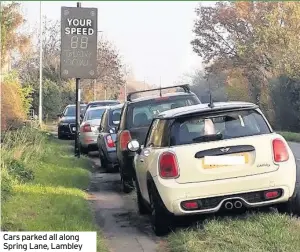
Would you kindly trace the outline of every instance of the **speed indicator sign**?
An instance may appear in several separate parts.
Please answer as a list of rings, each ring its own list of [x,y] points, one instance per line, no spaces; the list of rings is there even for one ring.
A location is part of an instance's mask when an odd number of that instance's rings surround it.
[[[62,7],[61,12],[61,76],[65,78],[71,78],[92,79],[97,78],[97,8],[86,8],[66,7]]]

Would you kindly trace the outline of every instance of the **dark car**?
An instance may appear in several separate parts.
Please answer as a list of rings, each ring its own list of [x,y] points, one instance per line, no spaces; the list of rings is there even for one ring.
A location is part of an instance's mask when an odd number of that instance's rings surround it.
[[[116,128],[118,127],[120,120],[121,111],[123,104],[112,106],[107,108],[102,117],[99,129],[99,133],[97,141],[101,163],[101,166],[105,168],[108,171],[118,171],[118,162],[116,152],[116,148],[115,144],[116,138]]]
[[[183,85],[179,86],[175,86],[141,91],[129,94],[122,110],[120,123],[117,135],[116,145],[118,162],[119,162],[122,186],[124,193],[129,193],[133,188],[133,181],[134,177],[133,162],[134,154],[127,149],[127,144],[131,139],[135,139],[140,142],[144,142],[148,129],[152,121],[153,117],[164,111],[175,108],[199,104],[201,103],[195,94],[191,92],[188,85]],[[132,96],[139,93],[150,92],[153,91],[160,91],[160,95],[155,96],[132,99]],[[165,94],[162,95],[162,90],[173,88],[180,88],[184,91]],[[157,137],[161,137],[158,134]]]
[[[76,105],[67,105],[63,111],[64,112],[58,115],[59,119],[58,126],[58,137],[59,139],[63,139],[67,137],[70,138],[70,137],[74,137],[76,132]],[[82,113],[84,112],[86,108],[86,104],[81,104],[80,107],[80,112]]]
[[[117,105],[121,103],[117,100],[100,100],[98,101],[93,101],[88,103],[85,110],[86,112],[90,107],[107,106]],[[84,111],[83,115],[83,117],[85,113]]]

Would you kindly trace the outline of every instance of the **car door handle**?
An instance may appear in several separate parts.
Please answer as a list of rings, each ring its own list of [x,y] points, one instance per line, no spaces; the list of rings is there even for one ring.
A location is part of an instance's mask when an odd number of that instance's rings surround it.
[[[144,162],[144,159],[140,159],[140,162]]]

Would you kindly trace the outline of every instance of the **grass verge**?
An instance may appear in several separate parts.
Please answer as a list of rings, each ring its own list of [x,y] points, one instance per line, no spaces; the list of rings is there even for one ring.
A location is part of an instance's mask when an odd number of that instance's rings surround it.
[[[73,148],[68,141],[62,141],[58,140],[53,137],[47,136],[40,146],[42,153],[37,153],[29,159],[23,160],[27,150],[22,150],[24,154],[9,153],[5,153],[5,156],[13,156],[21,164],[33,173],[33,179],[21,183],[19,180],[14,180],[11,184],[11,191],[6,200],[2,202],[2,225],[0,229],[10,231],[98,231],[98,236],[97,243],[98,251],[108,251],[101,232],[99,231],[94,223],[92,215],[87,199],[87,194],[83,191],[88,187],[89,179],[89,169],[90,165],[88,159],[84,158],[78,159],[73,157]],[[21,155],[20,158],[15,156]]]
[[[300,221],[294,218],[276,213],[262,213],[260,214],[251,214],[243,219],[237,219],[227,218],[210,220],[205,223],[203,228],[198,227],[193,229],[183,230],[171,234],[164,245],[164,251],[173,252],[194,252],[198,251],[205,252],[240,252],[253,251],[257,252],[274,251],[281,251],[290,252],[299,251],[300,245]]]
[[[277,132],[281,135],[288,141],[295,142],[300,142],[300,133],[290,132]]]

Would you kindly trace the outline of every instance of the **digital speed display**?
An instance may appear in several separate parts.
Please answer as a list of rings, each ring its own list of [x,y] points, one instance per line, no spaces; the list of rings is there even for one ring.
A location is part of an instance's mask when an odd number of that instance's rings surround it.
[[[80,78],[91,79],[96,78],[97,72],[97,9],[95,8],[62,7],[61,34],[61,76],[68,78]]]

